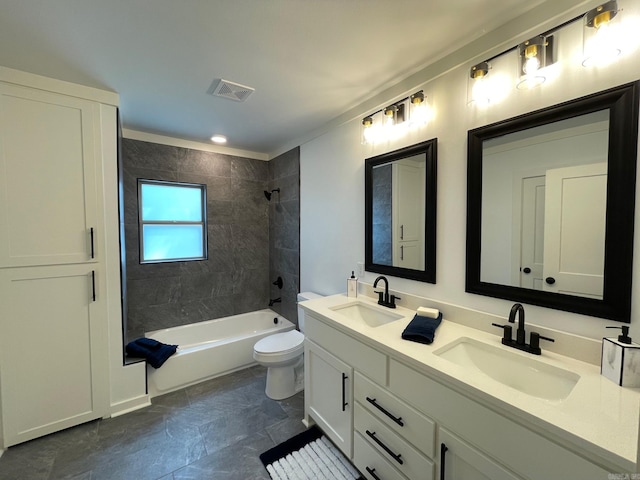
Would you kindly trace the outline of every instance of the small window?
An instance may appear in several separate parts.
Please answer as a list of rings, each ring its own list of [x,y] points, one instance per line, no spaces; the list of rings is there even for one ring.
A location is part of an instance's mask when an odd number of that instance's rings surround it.
[[[140,258],[140,263],[149,263],[196,260],[207,259],[206,196],[206,185],[138,179]]]

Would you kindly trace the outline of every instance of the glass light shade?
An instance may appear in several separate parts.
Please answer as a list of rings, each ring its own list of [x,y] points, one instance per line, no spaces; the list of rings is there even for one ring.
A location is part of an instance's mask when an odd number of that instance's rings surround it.
[[[361,144],[375,144],[381,142],[383,138],[382,112],[377,113],[366,117],[362,120],[361,127]]]
[[[619,12],[617,6],[617,2],[614,0],[601,5],[585,14],[583,18],[583,66],[587,67],[592,66],[602,66],[607,64],[614,60],[622,52],[622,39]]]
[[[489,65],[487,62],[483,62],[474,66],[470,70],[467,86],[467,104],[486,105],[491,102],[490,87],[491,80],[489,77]]]
[[[549,44],[547,38],[542,36],[538,36],[524,42],[518,48],[519,55],[518,70],[518,76],[519,80],[516,86],[520,90],[533,88],[545,82],[546,77],[541,70],[552,62],[547,57]]]
[[[431,115],[430,108],[426,97],[422,91],[414,93],[410,98],[409,109],[410,113],[409,116],[410,124],[413,126],[425,125],[429,122]]]

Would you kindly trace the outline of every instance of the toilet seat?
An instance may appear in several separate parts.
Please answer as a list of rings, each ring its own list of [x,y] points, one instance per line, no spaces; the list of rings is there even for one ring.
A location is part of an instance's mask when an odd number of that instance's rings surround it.
[[[291,331],[270,335],[260,340],[255,344],[254,349],[255,352],[262,355],[284,355],[298,351],[303,347],[304,339],[304,335],[296,330],[291,330]]]

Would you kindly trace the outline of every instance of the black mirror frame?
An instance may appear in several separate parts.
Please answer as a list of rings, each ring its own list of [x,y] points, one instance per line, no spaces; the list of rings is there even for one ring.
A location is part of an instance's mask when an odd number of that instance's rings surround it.
[[[466,274],[465,290],[468,292],[628,323],[631,315],[634,220],[640,80],[601,92],[468,131]],[[610,109],[608,157],[607,205],[603,296],[602,300],[483,282],[480,278],[482,201],[482,151],[483,141],[544,124],[598,111]]]
[[[435,284],[436,280],[436,213],[437,191],[437,138],[435,138],[418,144],[403,148],[377,156],[365,159],[365,271],[373,272]],[[372,173],[374,167],[405,158],[417,155],[422,153],[426,155],[425,231],[425,270],[417,270],[373,263],[373,210]]]

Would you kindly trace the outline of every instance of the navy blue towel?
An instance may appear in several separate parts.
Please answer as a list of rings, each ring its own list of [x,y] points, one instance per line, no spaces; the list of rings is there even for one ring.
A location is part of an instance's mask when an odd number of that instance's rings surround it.
[[[168,345],[150,338],[139,338],[128,343],[125,349],[127,354],[131,356],[145,358],[150,365],[154,368],[158,368],[162,366],[167,359],[176,352],[178,345]]]
[[[437,318],[432,318],[416,315],[414,317],[404,330],[402,334],[403,339],[426,344],[430,344],[434,341],[435,332],[442,320],[442,313],[440,312]]]

